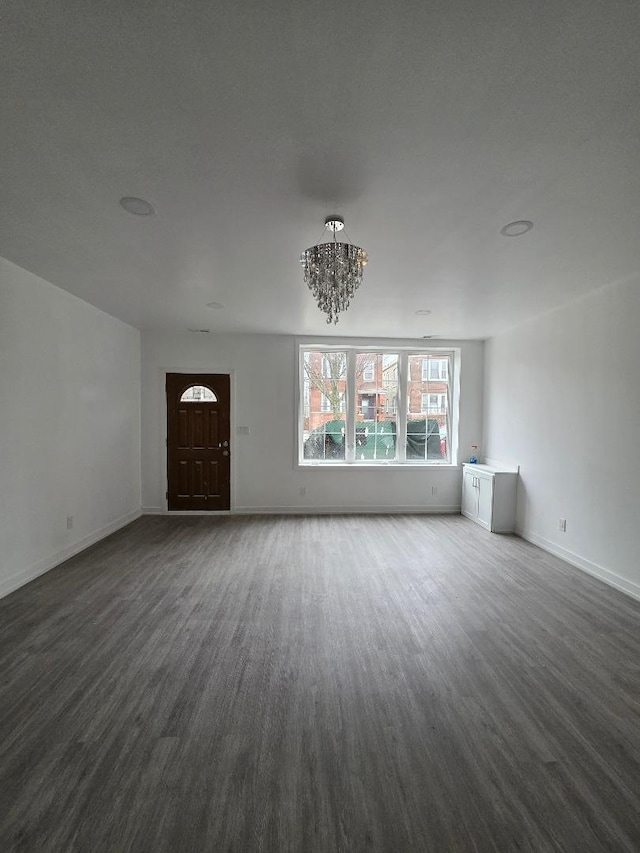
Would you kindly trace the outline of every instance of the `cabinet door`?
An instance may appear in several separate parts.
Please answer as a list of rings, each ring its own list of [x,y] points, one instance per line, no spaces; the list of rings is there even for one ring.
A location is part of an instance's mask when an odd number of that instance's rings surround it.
[[[465,469],[463,477],[462,500],[461,511],[463,515],[475,519],[478,514],[478,489],[474,486],[475,478],[473,474]]]
[[[478,486],[476,490],[478,495],[478,522],[483,526],[490,530],[492,525],[493,488],[494,484],[493,477],[481,476],[477,478]]]

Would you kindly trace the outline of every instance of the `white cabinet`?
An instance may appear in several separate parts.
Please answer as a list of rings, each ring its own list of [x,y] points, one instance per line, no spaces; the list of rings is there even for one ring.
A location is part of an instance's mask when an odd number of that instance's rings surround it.
[[[462,502],[461,513],[492,532],[512,532],[515,528],[517,473],[481,464],[463,464]]]

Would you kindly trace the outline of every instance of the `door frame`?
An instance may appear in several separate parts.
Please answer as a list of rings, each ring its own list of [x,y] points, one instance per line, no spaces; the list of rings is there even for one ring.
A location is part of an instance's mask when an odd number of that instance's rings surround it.
[[[218,368],[212,364],[205,367],[160,367],[158,380],[160,403],[160,411],[158,416],[161,424],[159,454],[159,487],[161,491],[161,506],[163,514],[196,516],[228,515],[235,512],[236,507],[235,502],[237,470],[237,460],[235,455],[236,441],[235,414],[236,380],[236,371],[232,369]],[[201,374],[205,375],[218,374],[228,375],[230,380],[230,443],[232,452],[231,463],[230,492],[230,510],[192,510],[188,511],[168,509],[168,500],[166,496],[168,489],[168,468],[167,451],[168,431],[166,383],[166,377],[168,373]]]

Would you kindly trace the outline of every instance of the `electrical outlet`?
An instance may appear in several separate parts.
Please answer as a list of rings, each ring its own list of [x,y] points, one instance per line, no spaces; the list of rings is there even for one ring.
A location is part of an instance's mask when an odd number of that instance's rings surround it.
[[[66,518],[66,524],[67,530],[71,530],[73,527],[74,520],[74,516],[69,514]]]
[[[566,532],[566,519],[561,518],[560,517],[558,526],[560,532]]]

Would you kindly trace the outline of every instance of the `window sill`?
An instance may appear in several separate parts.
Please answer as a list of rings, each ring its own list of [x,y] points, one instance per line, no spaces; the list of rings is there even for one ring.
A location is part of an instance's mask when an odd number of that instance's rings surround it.
[[[374,469],[411,469],[420,470],[437,468],[440,469],[454,469],[461,470],[461,465],[450,462],[438,462],[434,461],[416,462],[356,462],[350,463],[337,461],[335,462],[319,462],[307,461],[305,462],[298,462],[296,466],[299,469],[306,469],[326,470],[330,469],[355,470],[365,469],[369,470]]]

